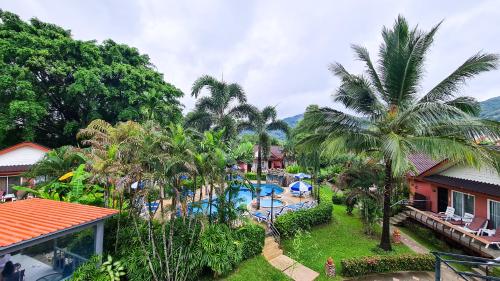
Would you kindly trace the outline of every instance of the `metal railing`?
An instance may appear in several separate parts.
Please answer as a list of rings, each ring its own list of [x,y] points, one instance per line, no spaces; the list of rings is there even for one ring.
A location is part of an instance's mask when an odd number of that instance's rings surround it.
[[[275,227],[273,223],[269,222],[268,224],[268,228],[270,233],[273,237],[275,241],[279,244],[280,244],[281,238],[280,239],[280,234],[276,227]]]
[[[456,275],[460,277],[464,280],[493,280],[500,281],[500,277],[488,276],[488,272],[491,267],[500,267],[500,261],[495,260],[486,258],[471,256],[450,253],[440,252],[430,252],[436,257],[435,266],[435,280],[440,281],[442,277],[441,266],[443,264],[448,268],[452,270]],[[486,275],[482,275],[478,273],[466,271],[462,271],[454,267],[453,264],[458,264],[468,266],[481,267],[481,266],[486,268]]]

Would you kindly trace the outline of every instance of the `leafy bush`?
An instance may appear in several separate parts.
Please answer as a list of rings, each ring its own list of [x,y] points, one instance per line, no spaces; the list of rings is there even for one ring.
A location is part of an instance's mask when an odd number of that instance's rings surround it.
[[[202,255],[202,263],[212,270],[216,276],[228,273],[242,260],[242,246],[240,242],[236,240],[233,233],[230,228],[222,224],[212,224],[202,234],[200,238],[200,243]]]
[[[261,253],[264,245],[265,235],[265,230],[260,226],[256,224],[250,223],[236,230],[236,235],[238,239],[242,246],[242,253],[243,259],[247,259]]]
[[[346,200],[346,196],[341,192],[335,192],[332,197],[332,203],[338,205],[344,205],[346,203],[345,198]]]
[[[73,274],[72,278],[69,280],[76,281],[109,281],[109,277],[107,273],[102,271],[100,265],[100,256],[94,256],[83,264],[79,266]]]
[[[296,174],[300,172],[300,166],[295,164],[296,165],[290,165],[285,168],[285,169],[287,173]]]
[[[332,217],[332,213],[333,207],[330,202],[325,202],[313,208],[286,213],[278,217],[275,222],[275,226],[283,237],[290,237],[294,235],[298,230],[309,230],[313,226],[327,223],[331,221]]]
[[[257,180],[257,174],[253,172],[248,172],[246,173],[245,174],[245,178],[248,180]],[[261,180],[265,180],[266,178],[266,177],[263,173],[261,176]]]
[[[345,259],[341,260],[342,270],[342,275],[346,277],[352,277],[361,276],[374,273],[392,272],[401,271],[434,271],[435,259],[432,254],[404,254],[406,255],[390,256],[381,256],[361,257]]]

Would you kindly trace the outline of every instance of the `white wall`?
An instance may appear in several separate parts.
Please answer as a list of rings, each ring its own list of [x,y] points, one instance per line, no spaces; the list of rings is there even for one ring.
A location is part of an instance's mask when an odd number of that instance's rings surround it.
[[[0,156],[0,166],[24,165],[31,165],[35,163],[39,160],[44,156],[46,152],[40,150],[35,148],[26,146],[27,147],[22,147],[12,151],[10,151]]]
[[[484,167],[480,170],[470,167],[456,165],[438,173],[441,175],[451,177],[464,179],[493,184],[500,185],[500,175],[492,168]]]

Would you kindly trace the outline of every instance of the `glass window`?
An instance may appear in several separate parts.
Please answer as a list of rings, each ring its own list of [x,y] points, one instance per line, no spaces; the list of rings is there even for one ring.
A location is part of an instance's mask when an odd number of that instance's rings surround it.
[[[21,178],[19,177],[8,177],[8,184],[7,193],[13,193],[16,191],[10,187],[14,186],[18,186],[21,185]]]
[[[453,199],[453,206],[455,209],[455,214],[459,216],[463,216],[463,193],[453,191],[452,195]]]
[[[474,196],[469,194],[464,193],[455,191],[454,190],[452,194],[453,200],[453,206],[455,209],[455,214],[459,216],[464,216],[465,212],[466,213],[474,214]]]
[[[0,192],[5,191],[6,193],[7,189],[7,177],[0,177]]]
[[[490,223],[492,228],[495,229],[500,226],[500,202],[494,201],[489,201],[489,217]]]

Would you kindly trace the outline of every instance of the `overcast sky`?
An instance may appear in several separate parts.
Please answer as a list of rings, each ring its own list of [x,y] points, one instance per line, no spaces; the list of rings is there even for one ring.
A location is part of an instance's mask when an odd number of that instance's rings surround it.
[[[453,70],[471,55],[479,51],[500,53],[500,1],[430,1],[331,1],[264,1],[233,0],[219,1],[165,1],[99,0],[69,1],[0,0],[0,8],[19,14],[24,19],[35,17],[71,30],[75,38],[85,40],[96,39],[100,41],[109,38],[138,48],[141,52],[149,55],[153,63],[165,76],[166,80],[183,90],[185,96],[182,100],[188,110],[192,109],[194,101],[190,96],[191,83],[199,76],[209,74],[231,82],[236,82],[243,86],[250,102],[260,107],[276,104],[280,118],[302,113],[308,104],[333,105],[330,97],[340,82],[327,69],[331,62],[340,62],[353,72],[360,72],[364,67],[354,59],[350,44],[354,43],[366,46],[375,58],[380,40],[380,31],[384,25],[392,25],[398,14],[404,15],[412,25],[418,25],[425,30],[444,19],[427,62],[426,74],[421,91],[427,90]],[[481,75],[463,88],[463,93],[484,100],[499,95],[500,70]]]

